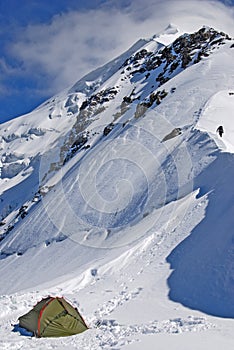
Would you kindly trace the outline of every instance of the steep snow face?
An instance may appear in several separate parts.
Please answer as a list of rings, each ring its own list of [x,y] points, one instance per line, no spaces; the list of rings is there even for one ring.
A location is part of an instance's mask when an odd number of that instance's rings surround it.
[[[208,206],[207,204],[205,216],[201,222],[191,231],[190,235],[171,252],[167,259],[174,271],[168,279],[170,290],[169,296],[173,301],[181,302],[188,307],[201,310],[206,313],[218,316],[234,318],[234,313],[233,300],[234,296],[233,289],[233,221],[232,214],[234,210],[233,193],[230,189],[230,185],[234,175],[234,159],[233,154],[225,153],[219,153],[216,158],[195,180],[194,185],[200,188],[200,196],[207,194]]]
[[[21,216],[21,211],[28,211],[30,207],[48,191],[48,180],[52,178],[75,153],[86,150],[98,142],[102,133],[106,134],[117,122],[122,123],[134,122],[138,118],[144,115],[148,109],[155,109],[167,96],[175,91],[176,87],[171,85],[170,91],[158,88],[195,63],[199,63],[206,56],[216,54],[223,44],[231,45],[229,36],[205,27],[193,35],[184,34],[179,40],[177,29],[170,25],[166,30],[150,40],[140,40],[123,55],[80,80],[72,89],[48,101],[35,111],[12,122],[7,123],[1,126],[1,191],[2,200],[0,206],[2,223],[5,223],[3,231],[4,234],[11,229]],[[161,42],[164,37],[177,38],[172,44],[165,48]],[[51,186],[58,180],[55,176]],[[175,117],[173,123],[177,123]]]
[[[154,337],[159,333],[163,334],[192,332],[191,341],[196,345],[196,332],[208,330],[223,342],[223,330],[215,317],[205,318],[203,313],[228,318],[234,317],[233,272],[233,198],[231,190],[234,174],[232,116],[234,78],[233,74],[234,42],[225,34],[206,27],[191,35],[184,34],[165,48],[162,40],[179,33],[171,26],[161,37],[138,42],[132,51],[87,76],[68,91],[52,99],[30,114],[2,126],[2,156],[1,203],[3,210],[1,226],[2,230],[0,269],[2,281],[0,303],[5,312],[0,322],[1,326],[7,320],[12,322],[43,296],[62,294],[77,304],[78,299],[92,329],[79,338],[75,337],[70,340],[55,340],[52,345],[43,340],[40,344],[43,348],[58,347],[103,349],[132,348],[147,334]],[[0,327],[3,344],[7,349],[9,326]],[[28,343],[23,339],[19,345],[25,348],[38,348],[37,340]],[[224,132],[222,139],[215,133],[218,125],[223,125]],[[93,329],[97,319],[102,319],[101,329]],[[208,332],[203,336],[206,343],[211,338]],[[226,327],[225,332],[232,341],[231,332]],[[226,340],[226,350],[232,348]],[[14,342],[18,342],[19,336],[15,335]]]

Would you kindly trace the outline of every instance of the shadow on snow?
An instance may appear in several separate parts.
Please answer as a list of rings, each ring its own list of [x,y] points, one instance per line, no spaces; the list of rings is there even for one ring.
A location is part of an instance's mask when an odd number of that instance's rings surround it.
[[[200,188],[199,197],[207,194],[208,202],[205,217],[193,230],[190,235],[175,248],[166,259],[174,270],[168,279],[169,290],[169,298],[174,301],[178,302],[192,309],[196,309],[211,315],[230,318],[234,317],[234,210],[234,198],[233,194],[234,168],[234,154],[222,153],[217,152],[217,158],[194,180],[194,189]]]

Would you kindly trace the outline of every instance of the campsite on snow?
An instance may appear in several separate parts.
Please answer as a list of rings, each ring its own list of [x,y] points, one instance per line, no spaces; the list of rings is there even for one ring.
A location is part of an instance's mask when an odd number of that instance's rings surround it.
[[[31,112],[0,125],[0,191],[1,195],[0,208],[0,349],[99,349],[126,350],[156,349],[220,349],[231,350],[233,346],[234,290],[233,230],[234,222],[233,180],[234,176],[234,39],[227,34],[205,26],[193,33],[180,32],[175,26],[169,25],[165,30],[149,39],[141,39],[119,57],[83,77],[75,85],[50,99]]]

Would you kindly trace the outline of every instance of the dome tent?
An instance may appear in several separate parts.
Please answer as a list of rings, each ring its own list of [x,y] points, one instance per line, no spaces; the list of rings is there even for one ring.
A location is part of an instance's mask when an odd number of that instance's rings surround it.
[[[58,337],[74,335],[82,332],[88,329],[88,328],[78,310],[68,303],[64,298],[54,297],[49,296],[39,302],[27,313],[19,318],[19,326],[26,329],[31,332],[38,337]]]

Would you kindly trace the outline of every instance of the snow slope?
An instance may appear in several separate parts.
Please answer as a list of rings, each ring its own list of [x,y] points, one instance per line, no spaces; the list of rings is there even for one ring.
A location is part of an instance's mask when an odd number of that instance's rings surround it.
[[[233,272],[233,197],[232,186],[234,171],[233,155],[234,139],[232,123],[234,78],[233,73],[233,40],[206,27],[193,36],[184,35],[178,39],[178,31],[172,25],[160,35],[139,43],[121,58],[114,61],[87,76],[68,91],[48,101],[30,114],[2,125],[2,174],[1,185],[2,231],[0,268],[1,284],[0,347],[4,349],[113,349],[157,348],[188,349],[232,349],[234,337],[233,330],[234,303]],[[29,338],[12,331],[12,325],[39,300],[48,294],[63,296],[78,307],[90,327],[86,333],[68,338],[48,339]],[[215,130],[221,123],[225,131],[221,141]],[[182,51],[182,47],[189,47],[189,51]],[[177,41],[168,41],[170,36]],[[101,326],[95,326],[99,319]]]
[[[220,91],[216,94],[207,102],[207,106],[204,110],[202,115],[198,122],[197,126],[200,130],[208,132],[212,138],[214,138],[216,142],[220,149],[227,152],[232,153],[234,152],[233,146],[234,136],[234,128],[233,124],[234,114],[234,91],[231,85],[229,90]],[[214,136],[217,129],[219,125],[223,126],[225,134],[223,139],[218,138]]]

